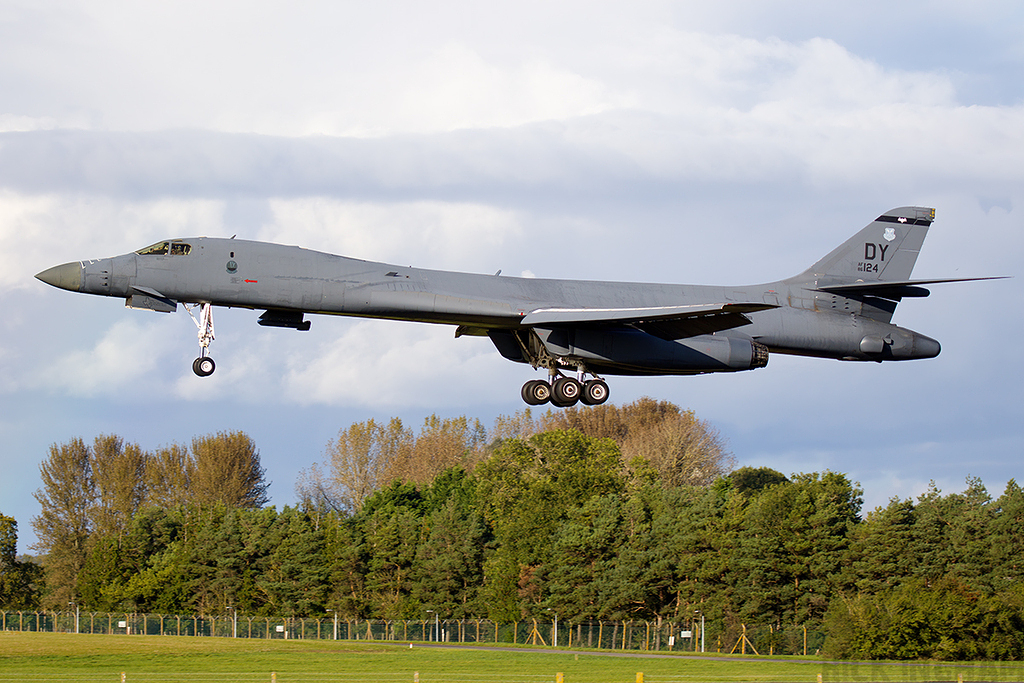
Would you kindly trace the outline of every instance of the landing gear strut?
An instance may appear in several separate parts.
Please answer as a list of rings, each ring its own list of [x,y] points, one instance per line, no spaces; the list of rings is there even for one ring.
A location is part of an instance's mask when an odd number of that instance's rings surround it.
[[[609,389],[607,383],[596,374],[587,370],[585,362],[578,358],[556,357],[549,352],[535,331],[514,332],[514,337],[521,351],[521,358],[532,365],[535,369],[544,368],[548,370],[549,380],[532,380],[525,383],[521,391],[522,398],[527,404],[537,406],[549,403],[557,407],[570,407],[580,402],[590,406],[604,404],[609,398]],[[577,378],[563,375],[562,370],[576,369]],[[593,379],[583,380],[589,374]]]
[[[193,313],[194,305],[184,304],[198,330],[198,338],[200,349],[200,356],[192,363],[192,369],[197,376],[204,377],[211,375],[216,368],[216,364],[208,354],[208,349],[214,338],[214,328],[212,316],[212,305],[208,303],[199,304],[200,311],[198,320]]]

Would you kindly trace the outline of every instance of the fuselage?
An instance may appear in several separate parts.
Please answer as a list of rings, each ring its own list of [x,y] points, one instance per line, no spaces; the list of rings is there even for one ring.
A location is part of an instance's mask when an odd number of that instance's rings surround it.
[[[548,380],[528,380],[520,392],[527,405],[598,405],[608,400],[609,387],[601,375],[678,375],[745,371],[767,366],[771,352],[860,362],[933,358],[941,352],[938,341],[891,323],[900,300],[930,294],[922,285],[962,281],[958,279],[911,279],[911,273],[936,212],[932,208],[909,206],[886,211],[798,275],[769,283],[729,287],[717,286],[521,278],[424,269],[356,259],[297,247],[252,241],[201,237],[169,240],[114,258],[69,263],[40,272],[36,278],[57,287],[79,292],[123,298],[129,308],[173,313],[182,303],[198,327],[200,354],[191,367],[197,376],[209,376],[217,367],[208,351],[214,336],[214,307],[264,309],[257,322],[263,326],[309,330],[308,313],[422,322],[455,326],[455,336],[487,336],[504,358],[548,371]]]
[[[291,246],[243,240],[199,237],[171,241],[119,257],[81,262],[79,292],[137,300],[161,298],[175,302],[425,322],[459,326],[460,334],[486,334],[490,330],[516,330],[529,312],[554,307],[587,309],[646,308],[692,304],[762,302],[772,308],[747,314],[750,324],[714,333],[716,337],[759,341],[772,352],[852,360],[900,360],[935,357],[939,352],[938,341],[890,323],[884,301],[830,294],[813,289],[811,283],[788,280],[738,287],[521,278],[423,269],[355,259]],[[673,374],[671,367],[651,367],[650,373]],[[615,363],[605,363],[602,371],[616,373]],[[619,368],[636,375],[642,368]],[[75,272],[64,275],[68,284],[74,280]]]

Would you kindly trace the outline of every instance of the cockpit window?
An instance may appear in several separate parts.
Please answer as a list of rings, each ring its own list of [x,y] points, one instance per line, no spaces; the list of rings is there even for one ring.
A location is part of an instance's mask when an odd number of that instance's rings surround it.
[[[168,255],[169,242],[161,242],[139,250],[136,253],[140,255]]]
[[[178,256],[190,254],[191,248],[190,244],[178,241],[173,241],[169,242],[163,242],[157,243],[137,251],[136,253],[140,255],[165,255]]]

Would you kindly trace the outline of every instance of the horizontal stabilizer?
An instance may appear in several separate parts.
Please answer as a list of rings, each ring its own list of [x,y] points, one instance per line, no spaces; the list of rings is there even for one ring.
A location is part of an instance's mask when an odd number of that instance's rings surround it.
[[[923,285],[1005,279],[1002,277],[980,277],[972,278],[923,279],[917,280],[887,281],[859,282],[819,286],[813,291],[820,291],[843,295],[856,294],[863,294],[898,300],[904,297],[925,297],[929,295],[929,291],[921,286]]]
[[[526,315],[520,322],[525,326],[563,326],[612,327],[631,326],[664,339],[675,340],[733,328],[749,324],[750,320],[744,314],[778,307],[773,305],[761,303],[729,303],[723,304],[629,308],[556,308],[538,309]]]

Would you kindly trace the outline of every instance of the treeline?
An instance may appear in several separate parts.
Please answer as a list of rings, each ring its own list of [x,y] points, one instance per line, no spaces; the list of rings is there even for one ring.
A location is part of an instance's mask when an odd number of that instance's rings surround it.
[[[342,430],[327,446],[324,459],[301,473],[296,489],[304,507],[322,507],[341,512],[355,512],[369,495],[393,481],[427,485],[443,471],[457,465],[470,472],[508,438],[524,439],[548,431],[570,429],[595,438],[609,438],[619,446],[624,463],[644,462],[644,467],[653,468],[663,483],[670,485],[707,485],[732,469],[736,463],[717,431],[690,411],[683,411],[673,404],[645,398],[624,406],[605,405],[592,408],[573,408],[545,413],[537,417],[528,409],[511,416],[499,416],[489,433],[477,419],[427,417],[418,433],[404,425],[397,417],[384,424],[371,419]]]
[[[81,566],[73,582],[47,587],[50,601],[64,590],[86,610],[224,614],[229,606],[244,614],[422,619],[430,610],[444,618],[486,617],[504,623],[530,618],[570,622],[624,619],[685,622],[700,613],[706,620],[708,643],[731,648],[744,625],[772,626],[777,651],[798,652],[802,628],[827,634],[825,649],[836,657],[1020,659],[1024,654],[1024,493],[1012,480],[997,500],[975,479],[962,494],[943,495],[933,487],[916,501],[898,500],[861,518],[861,491],[843,475],[831,472],[786,476],[765,468],[734,470],[718,436],[688,413],[666,404],[644,401],[630,406],[586,408],[536,420],[528,413],[501,419],[489,435],[469,421],[428,420],[418,435],[374,423],[354,424],[330,444],[323,464],[300,482],[303,504],[281,510],[213,500],[144,504],[120,526],[98,527],[101,496],[82,508],[90,525]],[[464,440],[460,451],[416,447],[423,435]],[[48,582],[59,578],[46,558]],[[396,466],[407,471],[388,483]]]
[[[242,432],[223,432],[194,438],[189,446],[174,444],[149,452],[114,435],[97,436],[91,446],[79,438],[52,447],[40,467],[42,488],[33,493],[42,511],[31,521],[38,540],[36,548],[45,551],[46,589],[41,598],[44,604],[61,607],[78,600],[77,583],[87,560],[101,548],[124,537],[137,511],[150,508],[171,509],[187,506],[198,508],[218,504],[233,508],[257,509],[268,503],[268,487],[254,442]]]

